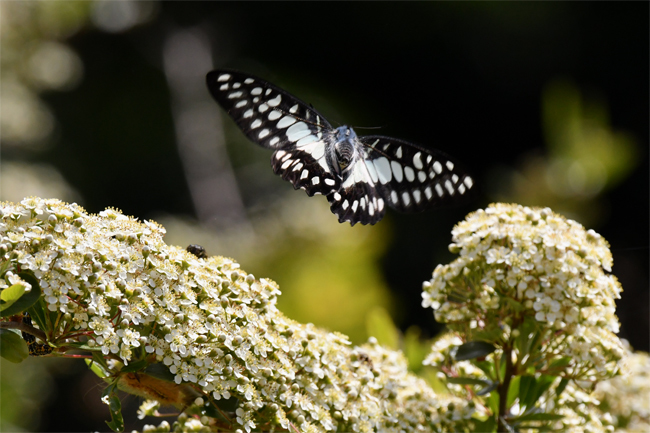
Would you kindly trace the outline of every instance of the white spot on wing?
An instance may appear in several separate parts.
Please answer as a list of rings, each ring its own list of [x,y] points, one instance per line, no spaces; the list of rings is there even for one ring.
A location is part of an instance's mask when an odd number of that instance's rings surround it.
[[[412,193],[415,200],[415,202],[419,204],[421,200],[421,193],[420,191],[416,189],[415,191],[414,189]]]
[[[269,108],[269,106],[267,104],[263,103],[258,107],[258,111],[262,113],[268,110]]]
[[[270,132],[268,128],[267,130],[266,128],[262,130],[261,130],[258,135],[258,138],[262,139],[263,138],[269,135]]]
[[[401,182],[403,178],[402,166],[397,162],[395,161],[391,161],[391,166],[393,175],[397,181],[397,182]]]
[[[427,199],[430,200],[432,197],[432,191],[430,186],[427,186],[424,192]]]
[[[341,196],[338,192],[335,192],[333,196],[336,201],[340,201],[342,197]]]
[[[281,167],[283,170],[287,168],[296,161],[292,159],[287,159],[281,166]]]
[[[426,180],[426,173],[423,171],[419,171],[418,174],[418,178],[421,183],[424,183]]]
[[[466,190],[465,185],[461,184],[458,188],[459,191],[462,196]]]
[[[349,206],[349,203],[347,199],[343,202],[342,207],[345,211]]]
[[[235,91],[237,92],[233,92],[228,95],[228,99],[233,99],[241,97],[243,95],[242,91]]]
[[[439,183],[436,183],[435,188],[436,191],[439,197],[443,197],[444,193],[443,189],[442,188]]]
[[[295,123],[296,119],[290,116],[284,116],[277,124],[277,128],[282,129],[287,127]]]
[[[279,137],[274,137],[269,141],[269,145],[273,146],[277,144],[280,140]]]
[[[256,119],[256,120],[252,122],[251,127],[253,129],[257,128],[262,125],[262,121],[258,119]]]
[[[396,152],[396,156],[399,158],[402,158],[402,147],[401,146],[399,147],[398,148]]]
[[[378,176],[379,180],[382,184],[386,184],[391,180],[392,176],[389,160],[385,157],[381,157],[374,160],[373,163],[376,169]]]
[[[252,84],[254,81],[254,79],[250,78],[246,78],[248,79],[245,79],[244,83],[247,84]]]
[[[223,74],[219,76],[217,80],[218,81],[220,82],[227,81],[231,78],[231,75],[229,74]]]
[[[241,83],[237,82],[235,82],[232,87],[233,89],[237,89],[241,87]]]
[[[378,182],[378,175],[375,167],[373,162],[369,160],[364,160],[365,165],[371,177],[373,182],[376,183]]]
[[[379,211],[382,211],[384,207],[384,200],[381,198],[378,199],[377,207]]]
[[[356,212],[356,210],[358,206],[358,202],[356,199],[353,203],[351,208],[353,212]]]
[[[272,91],[270,88],[266,90],[265,95],[266,96],[268,96]]]
[[[433,165],[433,168],[437,174],[443,173],[442,172],[442,166],[439,161],[435,161]]]
[[[226,83],[222,85],[221,84],[220,89],[221,91],[225,91],[229,89],[229,85],[230,84]]]
[[[304,179],[308,177],[309,175],[308,169],[307,171],[306,169],[302,171],[300,179]]]
[[[268,120],[272,121],[276,120],[282,116],[282,113],[276,110],[273,111],[268,114]]]
[[[414,170],[410,167],[409,166],[405,166],[404,169],[404,173],[406,178],[409,182],[413,182],[415,178],[415,174]]]
[[[235,108],[239,108],[243,107],[248,104],[248,101],[246,100],[240,100],[235,106]]]
[[[246,118],[248,118],[252,116],[253,114],[253,109],[249,109],[244,113],[243,117]]]
[[[280,104],[281,100],[281,96],[279,93],[275,98],[268,101],[267,100],[268,105],[274,107]]]
[[[289,140],[294,142],[310,134],[311,132],[308,127],[308,125],[304,122],[298,122],[293,125],[287,129],[286,133]]]
[[[447,161],[446,164],[447,168],[451,171],[452,169],[453,171],[454,165],[451,161]]]
[[[414,156],[413,159],[413,163],[416,168],[420,170],[423,168],[423,164],[421,158],[421,152],[417,152]]]
[[[301,162],[295,165],[294,166],[292,170],[293,171],[297,171],[301,169],[302,169],[303,165],[303,163]]]
[[[290,108],[289,112],[293,114],[298,110],[299,106],[299,104],[296,104]]]
[[[330,186],[334,186],[336,182],[335,181],[335,180],[327,178],[327,179],[324,180],[325,184],[329,185]],[[340,197],[339,199],[336,200],[340,200]],[[338,196],[338,193],[337,194]]]
[[[457,183],[459,178],[458,177],[456,174],[453,174],[452,177],[452,181],[455,185]]]
[[[302,147],[314,142],[318,140],[316,136],[312,135],[309,135],[299,140],[296,144],[297,147]]]
[[[445,187],[451,196],[452,195],[453,195],[455,191],[454,192],[453,186],[449,180],[446,180],[445,183]]]
[[[473,184],[473,181],[471,177],[467,176],[466,178],[465,176],[464,182],[467,187],[468,188],[472,188]]]
[[[391,199],[394,204],[397,204],[398,202],[398,196],[396,192],[397,191],[391,191]]]
[[[409,206],[410,202],[410,194],[409,196],[408,192],[404,191],[402,194],[402,200],[404,204],[404,206]]]
[[[252,89],[250,93],[253,95],[260,95],[262,93],[262,89],[261,87],[257,87],[253,89]]]
[[[314,176],[312,179],[312,184],[315,185],[319,184],[320,182],[320,180],[318,176]]]

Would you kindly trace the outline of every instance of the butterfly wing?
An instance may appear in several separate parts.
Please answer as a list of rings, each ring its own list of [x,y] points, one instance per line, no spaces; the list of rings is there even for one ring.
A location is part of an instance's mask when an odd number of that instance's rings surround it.
[[[360,147],[359,156],[349,168],[349,173],[344,172],[340,190],[327,195],[333,212],[338,216],[340,222],[347,221],[353,225],[357,222],[364,224],[373,224],[383,217],[386,205],[403,212],[418,212],[438,207],[461,204],[473,198],[475,191],[473,179],[454,159],[437,150],[429,150],[402,140],[380,136],[365,136],[359,138]],[[361,206],[365,200],[366,207]],[[360,203],[353,208],[355,202]]]
[[[308,195],[327,194],[339,187],[339,178],[335,173],[331,154],[327,150],[327,144],[333,134],[333,128],[316,110],[292,95],[274,85],[252,75],[230,70],[216,70],[209,73],[206,78],[208,87],[215,100],[224,108],[250,140],[263,147],[276,150],[272,158],[273,171],[292,183],[294,187],[304,189]]]

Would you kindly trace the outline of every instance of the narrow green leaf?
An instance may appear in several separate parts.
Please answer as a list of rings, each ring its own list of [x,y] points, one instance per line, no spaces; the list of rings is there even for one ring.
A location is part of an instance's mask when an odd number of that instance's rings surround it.
[[[131,372],[139,372],[145,369],[148,364],[149,363],[145,360],[141,360],[139,361],[130,363],[130,364],[122,368],[121,371],[122,372],[126,373]]]
[[[520,400],[520,404],[522,407],[531,408],[534,404],[534,395],[537,382],[534,376],[529,375],[521,376],[519,394]]]
[[[499,383],[495,381],[496,382],[490,382],[490,384],[476,392],[476,396],[481,396],[486,395],[490,393],[498,387]]]
[[[534,396],[533,404],[536,403],[539,398],[549,389],[552,384],[556,379],[556,376],[542,375],[537,379],[537,385],[535,389]]]
[[[559,397],[566,387],[569,381],[568,379],[564,378],[562,378],[560,382],[556,388],[555,392],[556,396],[558,396]]]
[[[486,356],[495,351],[496,347],[490,343],[482,341],[472,341],[459,346],[454,357],[456,361],[473,359]]]
[[[20,363],[29,356],[28,346],[19,334],[8,329],[0,329],[0,356],[13,363]]]
[[[490,393],[486,400],[486,402],[488,406],[494,414],[498,414],[499,410],[499,393],[495,392],[491,392],[493,393]]]
[[[26,282],[29,283],[32,287],[30,291],[24,294],[24,286],[18,284],[6,289],[2,291],[1,299],[6,301],[4,294],[8,290],[15,286],[19,286],[22,288],[16,291],[23,291],[17,298],[13,298],[16,292],[7,295],[7,297],[11,297],[15,300],[10,305],[6,306],[4,305],[0,307],[0,317],[6,317],[18,314],[25,311],[37,302],[41,295],[41,290],[37,280],[30,272],[21,272],[17,274]]]
[[[507,395],[506,404],[508,408],[512,406],[515,400],[519,395],[521,376],[516,376],[512,378],[512,379],[509,385],[508,393]]]
[[[110,373],[106,370],[105,370],[103,366],[93,360],[89,359],[85,359],[86,364],[87,364],[91,371],[101,378],[104,379],[110,375]]]
[[[475,385],[486,386],[491,384],[491,382],[486,380],[472,378],[462,377],[448,377],[447,380],[450,383],[465,385]]]

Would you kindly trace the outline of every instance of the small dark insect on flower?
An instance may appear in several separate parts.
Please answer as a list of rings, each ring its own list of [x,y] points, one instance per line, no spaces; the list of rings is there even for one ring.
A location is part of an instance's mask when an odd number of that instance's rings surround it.
[[[199,245],[194,244],[190,244],[185,250],[194,255],[198,258],[206,258],[207,254],[205,248]]]

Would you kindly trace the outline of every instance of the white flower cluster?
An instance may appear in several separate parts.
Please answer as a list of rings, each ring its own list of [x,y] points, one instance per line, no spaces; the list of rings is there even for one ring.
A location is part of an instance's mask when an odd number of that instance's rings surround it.
[[[473,404],[454,397],[438,398],[423,381],[408,373],[403,358],[372,343],[360,348],[351,348],[345,336],[298,323],[283,316],[276,308],[276,296],[280,293],[275,283],[244,273],[234,261],[219,256],[201,260],[182,249],[163,243],[164,229],[152,221],[142,223],[111,209],[89,216],[80,206],[30,197],[19,204],[0,203],[0,262],[10,261],[14,268],[33,273],[43,290],[43,301],[55,319],[45,333],[56,354],[81,343],[111,360],[109,367],[120,364],[155,363],[166,365],[179,386],[190,386],[207,401],[226,399],[238,403],[227,429],[270,430],[279,427],[304,431],[454,431],[472,415]],[[214,419],[189,417],[193,429],[202,429],[201,425],[223,421]],[[143,375],[132,382],[141,383],[148,377]]]
[[[619,339],[614,335],[620,328],[615,312],[615,300],[620,297],[621,287],[616,278],[603,270],[611,271],[612,259],[607,242],[597,233],[548,210],[508,204],[494,204],[485,209],[472,213],[452,230],[453,242],[449,249],[460,256],[448,265],[436,267],[431,280],[423,284],[423,307],[434,307],[436,319],[449,325],[452,329],[481,331],[485,335],[508,332],[526,317],[532,317],[542,326],[553,331],[545,347],[545,352],[570,357],[574,362],[568,369],[570,375],[593,379],[610,375],[625,352]]]
[[[646,353],[629,353],[624,360],[620,375],[608,380],[599,382],[594,393],[595,398],[599,400],[601,410],[608,413],[618,431],[643,432],[650,432],[650,356]]]

